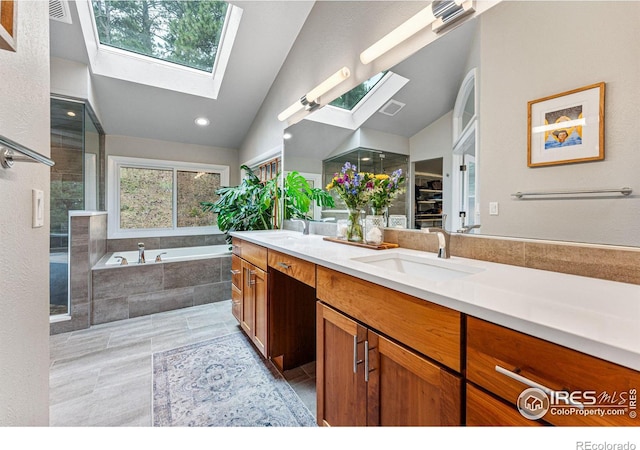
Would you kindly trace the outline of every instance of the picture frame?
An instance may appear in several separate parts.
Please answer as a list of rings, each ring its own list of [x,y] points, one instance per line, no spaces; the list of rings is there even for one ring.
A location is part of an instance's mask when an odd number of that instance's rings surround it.
[[[0,49],[16,52],[17,21],[17,1],[11,0],[0,0]]]
[[[535,167],[557,165],[591,161],[604,160],[604,114],[605,82],[601,82],[528,102],[528,167]]]

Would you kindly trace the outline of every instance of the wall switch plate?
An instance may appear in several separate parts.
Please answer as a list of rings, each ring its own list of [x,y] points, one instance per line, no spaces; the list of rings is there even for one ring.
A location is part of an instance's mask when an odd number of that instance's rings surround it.
[[[42,227],[44,224],[44,194],[42,190],[32,189],[32,227],[35,228]]]
[[[493,215],[495,216],[499,215],[498,208],[498,202],[490,202],[489,205],[489,215]]]

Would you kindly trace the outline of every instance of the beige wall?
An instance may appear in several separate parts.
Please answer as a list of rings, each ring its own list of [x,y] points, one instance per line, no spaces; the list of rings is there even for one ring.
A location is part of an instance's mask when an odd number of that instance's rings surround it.
[[[33,188],[44,191],[44,198],[49,199],[49,168],[42,164],[17,163],[11,170],[0,169],[0,229],[3,233],[0,248],[0,356],[0,426],[47,426],[49,421],[48,367],[49,363],[49,269],[48,264],[49,242],[49,205],[46,201],[44,228],[31,228],[31,197]],[[50,154],[49,65],[49,29],[48,6],[47,2],[18,2],[17,52],[0,51],[0,134],[47,156]]]
[[[149,139],[137,138],[124,136],[106,135],[106,156],[121,156],[198,163],[222,165],[230,166],[230,175],[229,184],[233,186],[239,184],[239,172],[235,169],[239,167],[237,150],[217,147],[212,147]]]
[[[519,201],[512,198],[510,193],[532,190],[615,188],[629,186],[640,192],[638,172],[640,165],[638,113],[640,102],[640,26],[640,2],[503,2],[481,17],[480,134],[480,156],[479,165],[482,233],[509,236],[640,246],[640,233],[635,232],[640,221],[640,195],[625,198]],[[532,168],[527,168],[527,102],[602,81],[606,82],[605,121],[605,161]],[[499,202],[499,216],[488,216],[488,202]]]

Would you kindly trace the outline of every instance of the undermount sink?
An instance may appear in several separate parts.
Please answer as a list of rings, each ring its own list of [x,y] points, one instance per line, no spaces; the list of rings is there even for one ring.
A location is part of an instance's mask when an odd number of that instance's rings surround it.
[[[483,271],[484,269],[464,265],[444,260],[392,252],[379,255],[353,258],[351,260],[366,263],[387,270],[414,276],[433,281],[442,281],[460,278],[472,275]]]

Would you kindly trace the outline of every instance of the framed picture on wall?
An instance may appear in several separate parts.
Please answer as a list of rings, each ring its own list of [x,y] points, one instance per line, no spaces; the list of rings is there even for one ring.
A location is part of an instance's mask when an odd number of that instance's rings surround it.
[[[0,49],[12,51],[16,51],[17,6],[17,1],[9,0],[0,0]]]
[[[528,167],[546,166],[600,160],[604,160],[604,106],[605,82],[595,84],[528,102]]]

